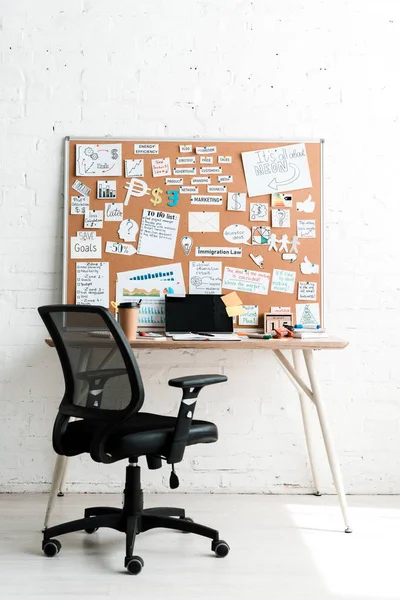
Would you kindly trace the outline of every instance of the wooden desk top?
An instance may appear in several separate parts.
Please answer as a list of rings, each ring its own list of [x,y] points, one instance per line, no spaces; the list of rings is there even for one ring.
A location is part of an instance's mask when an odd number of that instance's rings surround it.
[[[129,343],[133,349],[151,349],[176,350],[187,349],[206,350],[210,349],[227,350],[295,350],[312,349],[316,350],[325,349],[343,349],[348,345],[348,341],[333,337],[319,339],[307,340],[288,338],[266,340],[245,338],[240,341],[213,341],[209,340],[203,341],[191,341],[155,340],[142,338]],[[108,347],[111,342],[108,338],[95,337],[77,333],[72,336],[70,342],[80,348],[86,346]],[[49,347],[54,347],[54,343],[49,337],[44,340]]]

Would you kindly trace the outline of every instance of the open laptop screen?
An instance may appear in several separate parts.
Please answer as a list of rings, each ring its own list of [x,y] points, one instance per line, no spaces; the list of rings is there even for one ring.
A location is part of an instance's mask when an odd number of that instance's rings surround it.
[[[166,332],[171,333],[205,332],[210,333],[233,333],[233,319],[227,315],[226,308],[219,295],[200,295],[194,294],[183,297],[165,296],[166,323]]]

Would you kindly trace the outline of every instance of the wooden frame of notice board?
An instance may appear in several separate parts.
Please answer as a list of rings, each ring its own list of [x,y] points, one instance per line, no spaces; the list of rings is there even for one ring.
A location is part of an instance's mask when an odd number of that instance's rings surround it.
[[[164,283],[170,271],[177,282],[176,264],[181,266],[186,293],[215,293],[219,275],[222,280],[218,293],[227,294],[235,288],[245,306],[257,306],[258,318],[254,319],[255,309],[250,309],[245,324],[236,323],[236,329],[262,329],[263,314],[275,307],[290,308],[296,322],[296,305],[314,321],[319,308],[319,325],[324,323],[323,214],[323,140],[302,141],[188,140],[153,140],[126,138],[70,138],[65,139],[63,302],[76,303],[76,264],[79,264],[79,303],[90,303],[80,291],[89,288],[96,293],[94,281],[104,282],[105,270],[109,272],[108,294],[101,287],[97,290],[113,312],[111,301],[138,298],[137,293],[147,293],[145,305],[158,300],[151,297],[154,292],[171,293],[175,284]],[[258,194],[259,181],[252,174],[258,170],[264,178],[265,165],[275,156],[287,157],[288,171],[271,171],[275,175],[274,186],[283,181],[285,186],[294,185],[297,176],[309,186],[294,190],[285,189],[278,198],[266,193]],[[88,238],[94,237],[97,248],[96,257],[71,255],[74,247],[70,238],[78,238],[78,234]],[[123,220],[129,231],[122,232],[121,220],[104,220],[107,204],[122,205]],[[85,201],[94,216],[94,221],[89,213],[88,225],[96,225],[97,211],[103,212],[102,228],[85,227],[85,219],[82,212],[71,213],[85,208]],[[148,317],[142,315],[139,326],[150,329],[162,327],[162,317]],[[163,277],[155,288],[148,288],[149,280],[137,288],[131,281],[146,276]],[[129,278],[129,285],[125,287],[125,279],[120,279],[118,285],[120,297],[116,298],[116,274],[139,270],[143,273]],[[108,163],[95,158],[113,150],[116,157],[120,144],[120,155],[116,161]],[[156,147],[158,153],[140,154],[135,152],[139,145]],[[108,167],[112,174],[81,174],[102,166]],[[170,252],[175,233],[176,239],[174,250],[168,257],[150,256],[149,252]],[[142,168],[125,177],[125,160],[129,166],[141,164]],[[171,229],[166,221],[167,215],[179,220],[178,226]],[[303,147],[311,181],[307,184],[302,151]],[[312,235],[316,237],[300,237],[293,252],[292,242],[300,231],[301,235]],[[142,195],[129,195],[129,184],[134,180],[133,193],[148,191]],[[175,169],[196,169],[193,173],[176,174]],[[240,200],[245,203],[245,210],[227,210],[236,207]],[[118,161],[121,165],[120,175],[112,175]],[[215,148],[216,152],[201,154],[198,150]],[[121,254],[106,253],[106,248],[125,252]],[[266,274],[270,274],[267,295],[265,289]],[[230,251],[233,256],[209,254]],[[169,159],[171,175],[166,175],[168,167],[164,159]],[[158,214],[162,214],[160,225],[155,224]],[[211,214],[213,223],[203,223]],[[185,246],[183,238],[191,238],[191,242]],[[78,191],[71,186],[79,180]],[[136,239],[128,236],[136,229]],[[205,182],[192,185],[192,179]],[[184,147],[191,147],[191,151],[181,152]],[[209,199],[220,204],[205,204]],[[158,236],[156,244],[152,243],[154,234]],[[244,173],[244,160],[249,161]],[[270,243],[274,233],[276,244]],[[160,239],[166,233],[167,241]],[[107,217],[115,212],[108,210]],[[248,230],[252,233],[246,241]],[[182,180],[174,185],[173,180]]]

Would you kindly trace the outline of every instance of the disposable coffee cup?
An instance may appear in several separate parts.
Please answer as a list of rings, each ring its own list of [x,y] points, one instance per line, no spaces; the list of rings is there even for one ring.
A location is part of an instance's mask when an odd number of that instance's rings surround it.
[[[136,340],[137,331],[138,323],[138,318],[140,307],[138,302],[123,302],[118,305],[119,324],[124,332],[126,337],[130,341]]]

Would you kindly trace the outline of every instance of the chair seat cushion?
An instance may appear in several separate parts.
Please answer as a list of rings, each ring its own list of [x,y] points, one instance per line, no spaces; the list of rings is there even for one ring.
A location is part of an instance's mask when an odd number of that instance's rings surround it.
[[[106,446],[106,452],[110,454],[114,460],[120,460],[131,456],[154,455],[166,456],[168,453],[177,419],[172,417],[140,412],[121,423],[109,439]],[[63,436],[63,445],[66,455],[72,456],[90,451],[91,439],[96,429],[104,425],[104,421],[85,419],[74,421],[69,423]],[[187,445],[216,442],[218,438],[218,431],[216,425],[210,422],[198,420],[193,420],[190,429]]]

